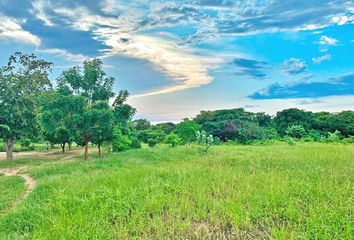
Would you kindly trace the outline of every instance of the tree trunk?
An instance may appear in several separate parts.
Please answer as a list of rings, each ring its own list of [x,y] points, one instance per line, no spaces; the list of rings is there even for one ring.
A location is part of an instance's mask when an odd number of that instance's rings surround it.
[[[102,145],[98,144],[98,150],[100,159],[101,157],[101,146]]]
[[[88,144],[90,143],[86,142],[85,143],[85,155],[84,153],[85,158],[83,159],[87,160],[88,158]]]
[[[50,149],[54,149],[54,143],[51,142],[50,145]]]
[[[4,141],[6,152],[6,159],[8,160],[12,160],[13,158],[13,151],[14,139],[11,137],[9,138]]]
[[[72,142],[69,142],[68,145],[69,150],[71,150],[72,146]]]
[[[112,150],[112,142],[109,142],[108,152],[110,153]]]
[[[65,152],[65,143],[63,143],[61,144],[62,150],[63,155]]]

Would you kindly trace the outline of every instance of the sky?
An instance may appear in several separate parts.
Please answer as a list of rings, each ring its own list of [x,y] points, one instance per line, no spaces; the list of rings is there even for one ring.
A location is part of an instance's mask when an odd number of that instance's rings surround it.
[[[130,93],[129,103],[138,109],[136,118],[147,118],[153,122],[178,121],[185,117],[194,117],[199,111],[242,107],[249,111],[273,114],[283,109],[293,107],[313,111],[331,111],[354,110],[354,1],[341,0],[199,0],[37,0],[0,0],[0,65],[6,64],[8,56],[17,51],[32,53],[55,64],[51,76],[52,82],[66,69],[81,64],[85,59],[97,57],[102,59],[105,72],[116,79],[114,91],[127,89]]]

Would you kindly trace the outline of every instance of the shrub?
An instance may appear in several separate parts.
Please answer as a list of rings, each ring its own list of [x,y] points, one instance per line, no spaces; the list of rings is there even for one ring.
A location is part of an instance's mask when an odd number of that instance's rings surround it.
[[[324,141],[327,142],[331,143],[338,142],[340,140],[341,136],[341,135],[340,131],[337,130],[334,132],[333,133],[329,132],[326,140]]]
[[[212,135],[208,135],[205,131],[197,131],[196,134],[196,139],[198,143],[202,146],[202,150],[204,153],[208,153],[209,149],[214,141],[214,139]]]
[[[293,126],[289,126],[286,130],[286,134],[291,137],[301,139],[299,138],[303,138],[306,134],[306,131],[303,126],[299,125],[291,125]]]
[[[286,141],[288,144],[288,145],[292,146],[296,145],[296,144],[295,140],[291,137],[287,137],[286,140]]]
[[[166,137],[165,142],[166,144],[170,144],[173,147],[177,146],[181,141],[181,140],[176,134],[172,132],[173,133],[171,133]]]
[[[155,147],[156,146],[158,142],[157,139],[151,138],[150,137],[147,141],[147,142],[150,148],[151,147]]]
[[[21,147],[29,147],[31,144],[31,140],[26,138],[22,139],[19,141]]]

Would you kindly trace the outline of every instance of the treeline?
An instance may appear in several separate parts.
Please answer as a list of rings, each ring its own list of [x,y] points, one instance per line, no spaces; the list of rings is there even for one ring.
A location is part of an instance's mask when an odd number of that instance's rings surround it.
[[[193,119],[185,119],[177,124],[169,122],[152,125],[149,121],[142,119],[131,121],[137,110],[126,103],[129,94],[127,90],[122,90],[117,94],[113,93],[114,78],[107,75],[103,70],[102,60],[98,59],[91,59],[83,62],[82,67],[76,66],[63,71],[53,86],[48,77],[54,64],[38,58],[34,55],[16,53],[10,57],[7,65],[0,68],[0,136],[3,140],[8,159],[12,159],[15,140],[25,146],[32,142],[46,141],[52,145],[60,145],[63,153],[74,143],[85,147],[85,159],[88,159],[88,148],[90,143],[97,146],[100,157],[103,144],[108,150],[119,151],[141,147],[141,142],[145,143],[152,147],[160,143],[165,143],[174,146],[198,141],[203,144],[207,150],[212,142],[219,143],[232,141],[236,143],[247,144],[257,141],[262,141],[278,139],[302,139],[306,141],[336,141],[345,138],[352,143],[354,132],[354,111],[345,111],[338,113],[321,112],[315,113],[294,108],[281,111],[274,116],[263,113],[254,113],[239,109],[208,111],[202,111]]]
[[[125,89],[116,94],[112,91],[115,79],[107,75],[102,69],[102,63],[100,59],[87,60],[83,63],[83,67],[75,66],[64,71],[57,80],[54,87],[48,78],[54,64],[38,58],[34,55],[27,55],[19,52],[9,57],[8,64],[0,68],[0,136],[4,142],[8,160],[13,158],[14,141],[25,142],[46,140],[52,145],[60,143],[63,153],[67,144],[70,148],[73,142],[81,146],[85,146],[85,159],[87,159],[89,142],[98,146],[99,155],[101,155],[101,147],[104,143],[116,150],[120,150],[122,141],[131,147],[139,147],[140,145],[136,137],[134,137],[135,131],[130,121],[137,110],[125,103],[129,95]],[[111,98],[115,101],[110,102]]]
[[[319,112],[315,113],[294,108],[284,110],[279,112],[274,116],[269,115],[265,113],[254,113],[246,111],[242,108],[234,109],[210,111],[202,111],[193,119],[184,119],[180,124],[166,123],[162,123],[152,126],[146,119],[135,120],[134,124],[138,132],[138,139],[152,146],[157,143],[168,142],[172,134],[178,143],[186,143],[195,141],[195,131],[203,131],[213,136],[216,142],[226,142],[231,141],[243,144],[248,144],[256,141],[275,140],[282,140],[292,138],[307,141],[319,141],[330,142],[337,141],[344,138],[348,138],[348,141],[353,141],[354,131],[354,111],[344,111],[339,113]]]

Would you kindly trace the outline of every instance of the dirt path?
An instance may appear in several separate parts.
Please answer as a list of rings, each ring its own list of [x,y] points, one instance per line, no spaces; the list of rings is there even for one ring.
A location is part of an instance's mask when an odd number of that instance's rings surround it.
[[[36,185],[36,181],[29,175],[25,173],[22,172],[25,171],[29,168],[25,166],[22,167],[0,169],[0,173],[5,175],[6,176],[18,176],[22,178],[24,180],[25,184],[25,189],[23,193],[11,204],[11,206],[6,209],[6,212],[9,212],[15,208],[22,200],[26,198],[35,187]]]

